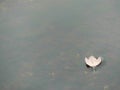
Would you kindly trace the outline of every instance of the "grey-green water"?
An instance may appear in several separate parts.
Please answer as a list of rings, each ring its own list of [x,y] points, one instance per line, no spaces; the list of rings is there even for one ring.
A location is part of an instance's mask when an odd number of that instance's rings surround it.
[[[1,0],[0,3],[0,90],[119,90],[120,88],[119,83],[120,85],[120,65],[119,67],[120,61],[120,26],[120,0]],[[95,73],[90,70],[86,68],[84,61],[84,57],[89,55],[102,56],[104,60],[103,64],[99,67],[97,69]]]

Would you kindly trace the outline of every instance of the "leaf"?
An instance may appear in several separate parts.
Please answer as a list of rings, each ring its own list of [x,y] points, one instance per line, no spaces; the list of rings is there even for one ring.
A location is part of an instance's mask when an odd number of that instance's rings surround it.
[[[91,67],[96,67],[97,66],[102,62],[101,57],[98,57],[98,59],[93,56],[88,57],[90,58],[85,57],[85,63]]]

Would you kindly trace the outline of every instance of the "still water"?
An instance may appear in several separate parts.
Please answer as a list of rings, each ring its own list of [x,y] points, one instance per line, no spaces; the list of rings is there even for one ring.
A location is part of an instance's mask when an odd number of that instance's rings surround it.
[[[0,90],[120,90],[120,65],[119,67],[120,61],[120,26],[120,1],[116,0],[112,1],[113,0],[1,0],[0,3]],[[97,68],[96,72],[94,72],[90,69],[86,68],[84,61],[85,56],[91,56],[89,55],[101,56],[104,58],[103,62],[101,66]]]

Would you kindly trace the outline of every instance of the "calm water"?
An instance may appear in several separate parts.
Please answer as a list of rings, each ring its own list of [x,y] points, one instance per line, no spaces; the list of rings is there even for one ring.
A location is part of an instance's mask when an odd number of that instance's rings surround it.
[[[113,0],[1,0],[0,3],[0,90],[120,90],[120,71],[119,67],[120,61],[119,57],[120,55],[120,17],[120,1],[116,0],[112,1]],[[84,61],[84,57],[89,55],[102,56],[104,60],[103,64],[99,67],[95,73],[91,70],[86,68]]]

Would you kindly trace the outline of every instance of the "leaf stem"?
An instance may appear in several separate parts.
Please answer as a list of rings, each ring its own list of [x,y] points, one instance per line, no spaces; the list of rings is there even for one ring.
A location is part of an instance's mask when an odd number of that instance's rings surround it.
[[[94,66],[93,68],[93,72],[95,72],[96,71]]]

